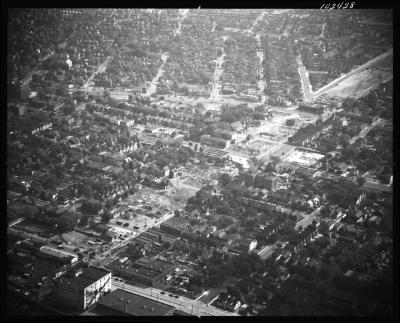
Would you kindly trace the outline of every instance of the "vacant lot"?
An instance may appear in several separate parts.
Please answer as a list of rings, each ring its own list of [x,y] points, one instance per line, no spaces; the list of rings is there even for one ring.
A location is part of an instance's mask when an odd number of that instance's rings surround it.
[[[71,244],[75,244],[76,241],[76,245],[81,246],[85,244],[89,239],[90,238],[86,235],[75,231],[72,231],[62,234],[62,238],[66,243],[70,242]]]

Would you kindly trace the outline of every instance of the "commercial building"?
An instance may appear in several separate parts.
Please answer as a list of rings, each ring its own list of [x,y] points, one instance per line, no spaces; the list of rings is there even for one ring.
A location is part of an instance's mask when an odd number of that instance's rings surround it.
[[[183,219],[175,217],[173,217],[173,218],[161,224],[160,227],[161,231],[178,236],[180,236],[184,230],[185,232],[189,226],[189,222]]]
[[[291,169],[296,169],[300,167],[306,167],[319,168],[321,164],[321,160],[323,159],[324,155],[319,153],[312,150],[301,148],[296,148],[294,151],[286,155],[281,158],[280,166],[284,166]]]
[[[321,106],[317,106],[312,104],[300,103],[298,108],[299,110],[311,113],[320,115],[324,113],[324,108]]]
[[[117,260],[108,265],[111,270],[118,275],[127,279],[135,281],[151,286],[157,286],[162,283],[165,277],[169,274],[174,271],[175,267],[173,264],[159,259],[149,259],[142,257],[133,263],[128,260],[122,263]]]
[[[101,298],[96,306],[95,311],[97,314],[102,315],[118,316],[122,315],[137,316],[172,316],[176,309],[172,306],[161,303],[142,296],[137,295],[120,289],[118,289]]]
[[[83,268],[69,271],[56,280],[54,294],[55,301],[61,304],[65,304],[78,310],[84,310],[98,302],[99,298],[110,291],[111,291],[111,273],[105,270],[96,268]]]

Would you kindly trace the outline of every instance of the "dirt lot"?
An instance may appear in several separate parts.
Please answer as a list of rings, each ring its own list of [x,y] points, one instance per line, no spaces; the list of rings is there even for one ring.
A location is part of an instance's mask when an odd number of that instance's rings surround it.
[[[86,235],[75,231],[70,231],[72,232],[69,232],[62,234],[62,238],[66,243],[70,242],[73,245],[75,245],[75,241],[77,246],[82,246],[87,243],[88,239],[89,241],[89,236]]]

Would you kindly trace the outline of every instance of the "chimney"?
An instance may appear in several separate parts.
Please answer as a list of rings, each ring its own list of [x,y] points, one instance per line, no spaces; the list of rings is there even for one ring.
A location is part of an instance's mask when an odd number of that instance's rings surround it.
[[[131,300],[127,300],[124,304],[124,314],[127,315],[127,313],[128,311],[127,312],[128,304],[129,302],[130,304]]]

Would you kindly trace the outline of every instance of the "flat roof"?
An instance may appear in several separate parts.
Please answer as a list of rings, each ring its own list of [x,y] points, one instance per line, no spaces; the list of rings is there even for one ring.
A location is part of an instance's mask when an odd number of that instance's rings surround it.
[[[76,254],[68,252],[69,251],[60,250],[46,246],[42,246],[40,249],[41,252],[46,254],[62,258],[72,257],[75,258],[78,256]]]
[[[136,316],[161,316],[170,314],[175,308],[171,306],[155,301],[145,297],[141,296],[119,289],[118,289],[113,292],[103,297],[99,300],[99,304],[106,307],[110,308],[118,312],[121,312],[122,316],[125,312],[125,306],[128,314]]]
[[[306,166],[312,166],[325,156],[324,155],[313,152],[307,152],[303,151],[295,150],[282,158],[283,161],[291,163],[295,163]]]
[[[96,268],[83,268],[82,273],[80,274],[76,277],[67,277],[63,275],[63,276],[59,277],[60,281],[62,280],[64,284],[71,285],[75,285],[82,289],[83,289],[89,286],[99,280],[111,272],[108,272],[108,271]]]

